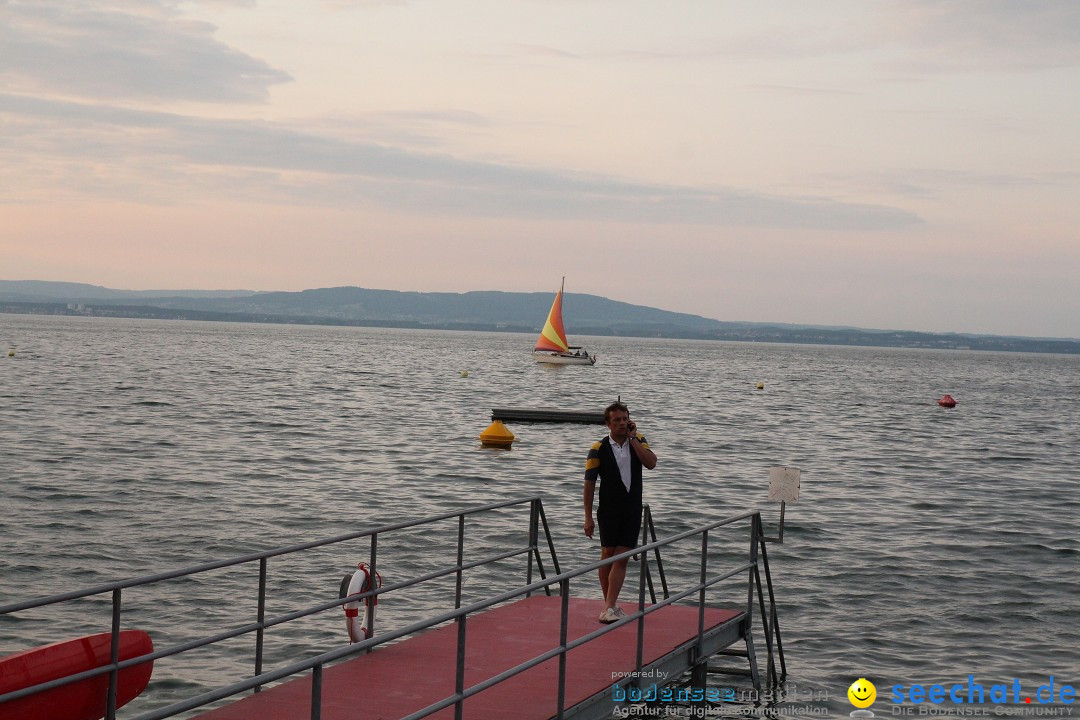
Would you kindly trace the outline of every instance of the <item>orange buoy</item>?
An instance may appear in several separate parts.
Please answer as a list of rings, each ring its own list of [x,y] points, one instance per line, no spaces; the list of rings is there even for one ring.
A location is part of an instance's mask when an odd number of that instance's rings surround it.
[[[937,401],[937,405],[948,408],[952,408],[956,406],[957,402],[951,395],[947,394]]]
[[[510,448],[515,438],[514,434],[499,420],[495,420],[480,434],[479,438],[484,447],[489,447]]]

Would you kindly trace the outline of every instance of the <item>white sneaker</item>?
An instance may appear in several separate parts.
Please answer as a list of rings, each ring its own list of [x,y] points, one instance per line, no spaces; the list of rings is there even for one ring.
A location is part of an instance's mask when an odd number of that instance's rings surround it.
[[[607,608],[599,615],[599,623],[608,624],[616,622],[619,618],[616,614],[614,608]]]
[[[615,606],[612,610],[616,618],[621,620],[627,617],[626,613],[619,607]]]

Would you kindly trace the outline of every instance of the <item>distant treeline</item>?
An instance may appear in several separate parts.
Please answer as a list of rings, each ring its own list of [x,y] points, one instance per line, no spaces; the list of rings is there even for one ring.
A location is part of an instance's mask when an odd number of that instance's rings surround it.
[[[691,316],[696,322],[684,323],[655,317],[656,309],[642,308],[653,312],[647,322],[635,322],[625,317],[602,324],[594,320],[586,324],[567,324],[567,331],[573,336],[612,336],[876,347],[888,347],[1069,354],[1080,354],[1080,341],[979,335],[949,334],[907,331],[883,331],[743,323],[697,322],[703,319]],[[228,311],[127,304],[112,302],[77,303],[0,301],[0,313],[234,322],[479,331],[531,333],[540,331],[540,324],[470,321],[428,317],[424,319],[328,316],[273,312]],[[678,313],[663,313],[677,318]]]

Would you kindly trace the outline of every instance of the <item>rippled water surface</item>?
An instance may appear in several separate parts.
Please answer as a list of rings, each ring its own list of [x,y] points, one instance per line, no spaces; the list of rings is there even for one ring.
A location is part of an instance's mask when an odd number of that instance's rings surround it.
[[[769,547],[789,673],[793,682],[842,694],[854,678],[865,675],[880,686],[966,680],[1080,683],[1080,539],[1080,357],[577,337],[601,358],[595,368],[539,366],[530,359],[531,335],[10,316],[0,316],[0,348],[16,350],[0,362],[0,460],[4,472],[0,604],[515,497],[541,495],[564,570],[594,560],[598,547],[581,536],[581,477],[586,449],[605,432],[598,426],[510,423],[518,438],[511,451],[482,450],[477,440],[495,406],[598,409],[621,395],[660,459],[645,480],[661,536],[759,506],[774,530],[778,509],[764,502],[770,465],[802,468],[802,501],[788,509],[784,545]],[[253,619],[257,576],[247,567],[125,594],[125,611],[162,646]],[[129,707],[145,710],[251,673],[252,640],[246,637],[185,658],[159,661],[149,693]],[[368,551],[363,543],[271,565],[271,614],[334,598],[340,577]],[[28,611],[0,617],[0,654],[108,627],[108,597],[58,611]],[[380,544],[380,566],[388,581],[421,574],[453,560],[455,522]],[[339,611],[270,632],[269,667],[329,649],[344,638]],[[380,604],[382,626],[398,626],[452,608],[452,582]],[[525,514],[502,513],[479,525],[471,540],[488,551],[522,542]],[[466,594],[478,600],[524,580],[521,561],[470,577]],[[696,580],[694,547],[666,561],[669,577]],[[744,535],[718,541],[718,551],[744,549]],[[947,391],[960,403],[945,411],[933,402]],[[731,602],[745,601],[745,582],[730,585]],[[593,581],[575,586],[574,593],[599,597]]]

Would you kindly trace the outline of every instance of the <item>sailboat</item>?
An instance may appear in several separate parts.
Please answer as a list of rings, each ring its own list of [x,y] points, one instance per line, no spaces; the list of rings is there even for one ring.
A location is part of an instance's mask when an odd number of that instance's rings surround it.
[[[555,298],[542,331],[533,352],[536,361],[541,363],[558,364],[593,365],[596,361],[596,356],[590,354],[580,346],[570,346],[567,341],[562,318],[562,302],[565,280],[563,276],[560,288]]]

